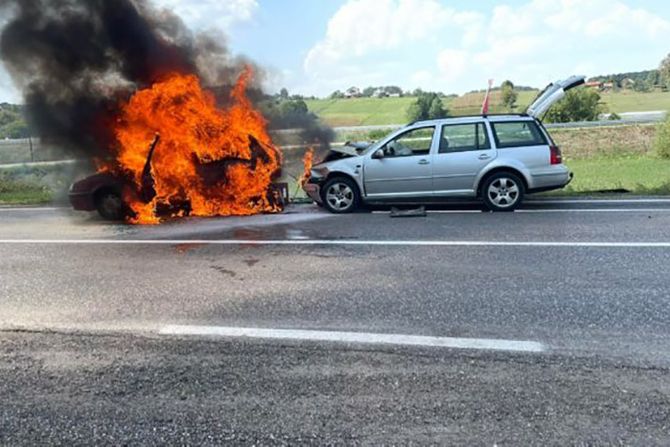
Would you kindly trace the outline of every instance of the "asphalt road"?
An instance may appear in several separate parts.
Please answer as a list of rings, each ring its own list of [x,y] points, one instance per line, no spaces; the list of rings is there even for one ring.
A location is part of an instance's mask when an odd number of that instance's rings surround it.
[[[0,209],[0,397],[0,444],[69,443],[170,443],[313,444],[446,443],[486,445],[593,443],[668,445],[670,437],[670,200],[559,201],[533,201],[515,214],[489,214],[468,205],[433,208],[425,218],[392,219],[385,209],[334,217],[310,206],[295,207],[282,215],[219,219],[186,219],[151,228],[108,224],[92,216],[61,209]],[[229,335],[246,327],[245,338]]]

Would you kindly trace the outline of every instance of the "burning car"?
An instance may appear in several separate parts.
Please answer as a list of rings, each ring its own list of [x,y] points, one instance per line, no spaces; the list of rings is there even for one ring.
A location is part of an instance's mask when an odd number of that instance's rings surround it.
[[[152,172],[152,166],[151,162],[160,140],[160,135],[157,135],[151,145],[142,175],[142,180],[140,189],[134,189],[132,180],[127,176],[110,172],[100,172],[73,183],[69,192],[69,200],[75,210],[86,211],[97,211],[103,219],[112,220],[135,219],[133,211],[124,197],[130,197],[134,200],[139,199],[146,203],[150,203],[156,198],[155,183]],[[252,150],[250,159],[228,157],[214,162],[198,165],[198,171],[203,180],[211,184],[220,183],[225,177],[227,169],[238,164],[244,165],[254,170],[259,158],[265,157],[264,153],[260,148],[260,144],[255,138],[250,137]],[[155,203],[157,216],[189,216],[192,212],[190,200],[185,197],[171,197],[169,201],[159,200]],[[276,208],[283,208],[288,201],[288,184],[274,182],[267,192],[265,199]]]
[[[108,220],[122,220],[128,213],[127,205],[123,201],[123,191],[127,184],[125,180],[110,173],[97,173],[77,182],[73,183],[69,192],[69,199],[72,206],[75,210],[86,211],[98,211],[101,217]]]
[[[283,186],[275,183],[281,173],[281,154],[267,133],[265,119],[252,105],[245,93],[251,71],[244,71],[230,94],[230,103],[225,109],[217,105],[213,94],[203,89],[197,76],[174,73],[144,89],[137,91],[128,102],[120,105],[120,112],[114,126],[116,145],[113,156],[98,162],[98,173],[74,184],[70,190],[70,200],[74,208],[80,210],[96,210],[106,219],[127,219],[130,223],[147,224],[159,223],[161,217],[246,215],[281,211],[287,198]]]

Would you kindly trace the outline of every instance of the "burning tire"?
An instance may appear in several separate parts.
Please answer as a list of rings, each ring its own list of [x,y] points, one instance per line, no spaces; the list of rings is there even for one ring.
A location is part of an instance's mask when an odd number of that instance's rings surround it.
[[[100,216],[104,219],[114,221],[118,221],[123,220],[126,214],[126,206],[119,192],[109,189],[105,189],[95,193],[95,202],[96,208]]]
[[[322,190],[322,198],[324,207],[332,213],[341,214],[352,212],[358,208],[360,203],[360,196],[358,187],[354,181],[345,177],[338,177],[330,180],[325,184]]]

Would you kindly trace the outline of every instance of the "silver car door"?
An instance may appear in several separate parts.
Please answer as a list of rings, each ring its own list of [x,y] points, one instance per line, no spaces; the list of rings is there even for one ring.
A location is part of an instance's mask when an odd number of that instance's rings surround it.
[[[433,161],[433,184],[434,194],[442,196],[457,195],[472,195],[475,191],[475,182],[480,171],[496,158],[496,151],[491,143],[490,133],[485,120],[464,124],[443,125],[441,130],[437,153]]]
[[[388,198],[420,196],[428,196],[432,194],[432,148],[436,137],[435,126],[428,126],[411,129],[395,137],[382,146],[380,151],[375,152],[384,154],[381,158],[376,158],[374,154],[367,154],[364,163],[364,180],[366,196],[372,198]]]

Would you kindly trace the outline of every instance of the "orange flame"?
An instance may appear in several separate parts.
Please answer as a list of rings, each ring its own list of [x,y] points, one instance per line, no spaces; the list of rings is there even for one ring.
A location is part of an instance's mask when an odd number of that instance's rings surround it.
[[[311,169],[313,165],[314,152],[314,148],[309,148],[304,155],[303,160],[304,167],[304,171],[302,175],[298,181],[301,187],[305,185],[309,179],[311,175]]]
[[[203,89],[197,76],[173,73],[145,89],[139,91],[126,103],[122,105],[120,118],[115,126],[115,135],[120,147],[116,159],[121,171],[130,176],[133,184],[125,193],[125,199],[135,215],[130,222],[140,224],[159,224],[157,207],[167,208],[168,216],[182,216],[185,212],[184,207],[174,205],[187,203],[192,216],[207,216],[247,215],[280,211],[281,207],[274,202],[270,193],[272,180],[280,170],[282,156],[266,131],[266,121],[246,97],[245,90],[252,73],[248,68],[240,77],[231,94],[232,106],[225,109],[217,108],[213,94]],[[160,137],[150,164],[153,195],[138,193],[146,188],[145,167],[151,144],[157,133]]]

